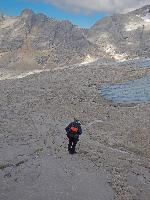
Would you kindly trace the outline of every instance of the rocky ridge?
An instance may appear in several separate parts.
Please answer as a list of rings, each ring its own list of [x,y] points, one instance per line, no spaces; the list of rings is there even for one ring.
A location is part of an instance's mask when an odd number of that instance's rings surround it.
[[[96,45],[89,42],[86,38],[83,30],[72,24],[68,21],[58,21],[52,18],[49,18],[43,14],[36,14],[31,10],[23,10],[20,16],[16,17],[10,17],[2,15],[1,14],[0,23],[0,67],[17,67],[22,69],[29,68],[31,69],[37,67],[35,68],[47,67],[51,68],[57,66],[85,61],[87,59],[94,59],[97,51]]]
[[[63,66],[77,63],[90,62],[96,59],[102,59],[108,60],[112,59],[117,60],[122,60],[143,57],[150,57],[150,42],[149,38],[150,30],[150,5],[144,7],[128,13],[126,14],[118,14],[104,18],[95,23],[96,24],[89,29],[83,29],[76,26],[67,21],[58,21],[43,14],[36,14],[31,10],[27,9],[22,11],[19,17],[11,17],[0,14],[0,67],[3,68],[30,69],[54,68],[58,66]]]
[[[108,54],[112,57],[119,60],[121,59],[125,59],[141,57],[149,57],[150,55],[150,41],[149,37],[150,33],[150,5],[148,5],[141,8],[131,12],[124,14],[118,14],[104,18],[95,23],[95,25],[89,30],[88,35],[88,39],[92,42],[96,44]]]

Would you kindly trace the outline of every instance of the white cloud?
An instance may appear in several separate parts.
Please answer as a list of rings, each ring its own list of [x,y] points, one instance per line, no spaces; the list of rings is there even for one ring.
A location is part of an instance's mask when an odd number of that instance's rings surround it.
[[[96,11],[101,12],[101,11],[109,13],[126,12],[133,9],[142,7],[144,5],[148,5],[150,4],[150,0],[41,0],[54,5],[63,9],[75,12],[87,12],[87,13]]]

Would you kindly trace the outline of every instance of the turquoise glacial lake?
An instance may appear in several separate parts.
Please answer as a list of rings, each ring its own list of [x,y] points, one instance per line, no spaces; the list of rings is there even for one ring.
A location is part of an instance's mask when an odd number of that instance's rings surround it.
[[[111,101],[115,103],[126,103],[124,104],[131,103],[145,103],[150,102],[150,75],[147,75],[142,78],[131,81],[126,82],[122,83],[112,84],[103,85],[100,89],[100,94],[106,99]]]

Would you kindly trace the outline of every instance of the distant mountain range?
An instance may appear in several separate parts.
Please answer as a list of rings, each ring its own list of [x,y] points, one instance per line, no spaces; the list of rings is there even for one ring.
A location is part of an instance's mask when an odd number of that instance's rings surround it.
[[[120,14],[104,18],[100,20],[92,27],[88,30],[85,30],[73,25],[68,21],[58,21],[52,18],[49,18],[43,14],[36,14],[31,10],[27,9],[22,11],[21,16],[13,17],[6,16],[1,14],[0,17],[0,67],[9,68],[25,69],[40,68],[53,68],[57,66],[67,65],[86,61],[88,62],[98,58],[121,60],[130,58],[143,57],[150,57],[150,4],[140,9],[124,14]]]

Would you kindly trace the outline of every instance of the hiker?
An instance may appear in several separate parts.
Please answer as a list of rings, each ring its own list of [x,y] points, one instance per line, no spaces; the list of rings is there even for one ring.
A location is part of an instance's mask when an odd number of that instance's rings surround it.
[[[79,135],[83,134],[82,133],[82,130],[80,121],[74,118],[74,121],[69,124],[65,129],[67,133],[67,136],[69,140],[68,149],[69,153],[73,154],[76,153],[75,149],[76,145],[79,140]]]

